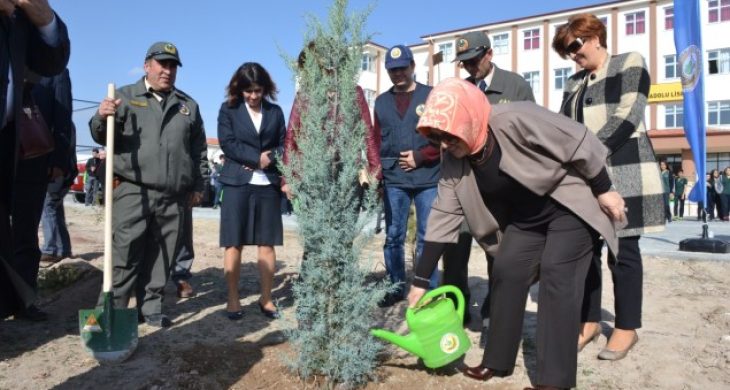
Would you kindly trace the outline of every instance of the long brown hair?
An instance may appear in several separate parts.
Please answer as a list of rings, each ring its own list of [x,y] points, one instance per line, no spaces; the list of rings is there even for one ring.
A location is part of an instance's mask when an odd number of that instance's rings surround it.
[[[278,92],[276,85],[271,78],[269,74],[264,67],[257,63],[253,62],[246,62],[239,67],[233,75],[226,89],[226,96],[229,107],[236,105],[242,98],[242,92],[247,89],[253,84],[260,85],[263,89],[263,96],[271,101],[276,101],[276,97]]]

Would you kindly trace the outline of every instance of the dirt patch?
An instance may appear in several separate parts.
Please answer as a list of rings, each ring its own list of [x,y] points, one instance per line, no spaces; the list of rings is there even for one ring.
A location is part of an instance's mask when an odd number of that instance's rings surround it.
[[[139,348],[127,362],[116,366],[101,366],[83,350],[78,333],[77,310],[94,307],[101,285],[102,234],[96,210],[76,205],[66,205],[75,258],[64,260],[53,268],[73,267],[80,272],[59,271],[63,282],[73,278],[73,283],[65,288],[43,290],[41,305],[52,318],[43,324],[11,320],[0,321],[0,389],[88,389],[111,388],[138,389],[287,389],[316,388],[322,378],[302,380],[287,370],[283,360],[291,351],[283,333],[294,317],[290,289],[297,272],[301,248],[294,231],[286,231],[284,247],[277,248],[277,270],[274,295],[283,311],[284,319],[272,322],[260,314],[257,307],[258,289],[255,248],[244,249],[240,289],[244,314],[244,320],[233,322],[224,317],[225,291],[222,268],[222,251],[218,246],[218,221],[202,219],[195,221],[195,260],[192,283],[197,293],[193,299],[176,299],[172,284],[167,287],[165,309],[175,323],[171,328],[160,331],[141,324]],[[644,313],[639,345],[624,360],[612,363],[599,361],[595,357],[607,339],[588,345],[579,357],[578,384],[580,389],[730,389],[730,263],[679,261],[659,258],[645,258]],[[513,376],[482,384],[463,377],[454,365],[437,370],[427,370],[414,357],[394,348],[387,348],[377,373],[378,380],[364,388],[409,390],[438,389],[523,389],[535,374],[536,286],[528,298],[522,344]],[[470,283],[473,287],[472,322],[468,331],[473,346],[464,359],[465,364],[476,365],[481,358],[478,306],[484,295],[486,264],[483,253],[475,249],[470,264]],[[392,308],[380,310],[377,325],[405,333],[404,316],[405,302]],[[610,272],[604,271],[604,335],[609,335],[613,324]],[[376,274],[382,274],[382,233],[362,256]]]

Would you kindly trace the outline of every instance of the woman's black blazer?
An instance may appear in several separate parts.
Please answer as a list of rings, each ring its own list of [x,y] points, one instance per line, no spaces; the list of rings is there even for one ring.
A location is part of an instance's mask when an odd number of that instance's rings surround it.
[[[279,186],[281,182],[281,174],[276,167],[276,162],[283,154],[286,131],[284,116],[281,108],[277,105],[264,100],[262,104],[262,119],[260,132],[257,132],[244,102],[240,100],[233,106],[229,106],[226,101],[221,105],[218,118],[218,137],[221,148],[226,157],[219,179],[221,183],[229,185],[243,185],[249,183],[252,177],[252,171],[244,168],[258,169],[260,156],[263,151],[271,150],[272,163],[263,171],[273,185]]]

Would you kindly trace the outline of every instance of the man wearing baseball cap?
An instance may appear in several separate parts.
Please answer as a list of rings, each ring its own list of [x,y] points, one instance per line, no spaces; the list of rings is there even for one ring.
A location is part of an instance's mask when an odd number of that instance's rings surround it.
[[[393,293],[387,295],[380,305],[391,306],[405,297],[405,251],[404,246],[411,202],[415,203],[417,223],[417,235],[416,258],[420,256],[422,250],[426,224],[431,207],[436,195],[436,189],[440,175],[440,150],[415,130],[426,100],[432,88],[414,80],[415,63],[410,49],[403,45],[396,45],[387,51],[384,65],[394,86],[376,98],[374,109],[375,135],[379,145],[384,191],[384,198],[386,233],[386,241],[384,245],[384,255],[387,272],[391,281],[399,284],[398,289]],[[434,271],[430,280],[430,288],[438,286],[438,271]]]
[[[183,233],[183,215],[186,209],[200,202],[208,172],[206,137],[198,104],[190,96],[175,88],[177,69],[182,65],[177,47],[169,42],[156,42],[148,49],[144,59],[145,76],[135,84],[124,86],[116,91],[116,99],[105,98],[90,121],[91,136],[100,144],[106,144],[106,117],[113,116],[116,121],[116,132],[114,158],[113,245],[113,290],[115,307],[127,307],[130,297],[135,296],[141,320],[154,327],[168,327],[173,322],[162,313],[163,290],[178,252]]]
[[[492,62],[493,52],[489,37],[482,31],[471,31],[458,38],[456,42],[457,50],[455,61],[459,61],[463,68],[471,75],[465,79],[474,84],[484,92],[492,105],[517,101],[535,101],[532,89],[522,76],[516,73],[500,69]],[[457,286],[461,289],[467,302],[471,299],[468,284],[468,263],[471,249],[472,237],[467,226],[463,224],[458,243],[449,245],[444,255],[444,274],[443,283]],[[488,327],[489,319],[489,295],[488,291],[481,309],[484,331]],[[493,261],[493,252],[497,250],[495,245],[487,249],[488,272],[491,281],[491,273]],[[470,316],[466,310],[464,324],[469,321]]]

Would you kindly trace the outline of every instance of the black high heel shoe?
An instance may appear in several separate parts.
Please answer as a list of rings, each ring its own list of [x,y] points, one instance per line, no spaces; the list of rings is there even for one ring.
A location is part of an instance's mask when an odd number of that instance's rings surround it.
[[[271,319],[279,319],[280,317],[278,310],[271,310],[265,309],[263,305],[259,302],[258,303],[259,307],[262,314]]]

